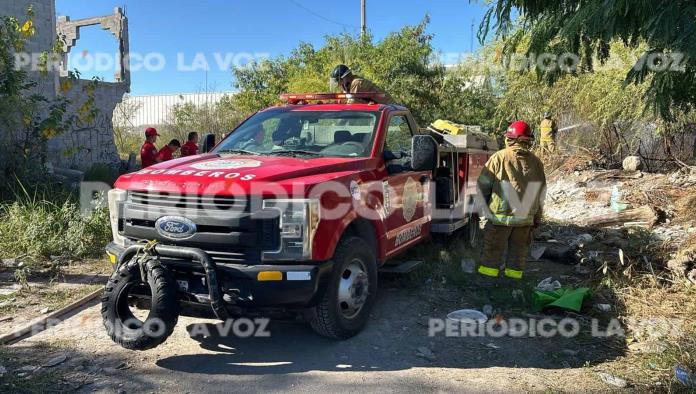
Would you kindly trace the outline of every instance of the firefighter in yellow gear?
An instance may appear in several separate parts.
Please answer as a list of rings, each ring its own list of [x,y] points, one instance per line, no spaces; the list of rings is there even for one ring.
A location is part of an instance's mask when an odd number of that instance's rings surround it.
[[[478,179],[478,187],[488,206],[488,221],[484,235],[481,264],[477,272],[490,278],[502,276],[514,279],[522,279],[529,248],[533,240],[533,230],[541,221],[546,182],[543,165],[540,159],[531,152],[533,137],[530,127],[523,120],[510,124],[506,134],[506,148],[497,152],[491,156]],[[503,260],[507,249],[507,260]]]
[[[332,90],[337,86],[341,88],[344,93],[381,93],[383,96],[376,96],[373,100],[365,99],[352,99],[348,102],[364,103],[368,103],[371,101],[381,104],[389,104],[394,103],[392,97],[369,80],[355,75],[352,72],[347,66],[340,64],[333,69],[331,76],[330,84]]]
[[[540,124],[540,145],[542,153],[552,153],[556,151],[556,137],[558,130],[556,123],[552,118],[551,120],[551,116],[548,112],[544,114],[544,118]]]

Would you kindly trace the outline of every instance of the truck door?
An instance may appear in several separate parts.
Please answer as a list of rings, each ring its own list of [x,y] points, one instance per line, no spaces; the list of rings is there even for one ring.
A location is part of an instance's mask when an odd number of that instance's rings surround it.
[[[431,209],[429,199],[429,187],[431,175],[430,171],[414,171],[410,169],[410,160],[411,140],[415,126],[406,114],[397,112],[390,115],[384,147],[384,151],[401,152],[407,153],[407,157],[386,162],[387,176],[383,179],[384,205],[386,216],[387,238],[387,257],[391,256],[428,236],[430,231]]]

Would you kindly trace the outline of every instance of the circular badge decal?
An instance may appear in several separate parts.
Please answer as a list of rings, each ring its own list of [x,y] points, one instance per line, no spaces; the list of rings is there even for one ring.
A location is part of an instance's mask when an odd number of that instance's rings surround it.
[[[413,178],[408,178],[405,184],[403,191],[403,217],[406,222],[410,222],[415,214],[417,205],[418,197],[418,187],[417,182],[412,179]]]
[[[192,164],[191,167],[196,169],[203,170],[223,170],[228,169],[251,168],[258,167],[262,164],[260,161],[251,159],[239,159],[235,160],[217,160],[198,163]]]

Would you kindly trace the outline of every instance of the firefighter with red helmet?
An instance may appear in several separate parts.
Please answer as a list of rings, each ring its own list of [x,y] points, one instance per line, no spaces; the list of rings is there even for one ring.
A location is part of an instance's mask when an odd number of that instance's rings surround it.
[[[534,137],[528,124],[523,121],[516,121],[509,126],[505,135],[505,147],[490,157],[478,179],[478,187],[488,207],[486,228],[484,235],[481,264],[478,269],[478,273],[490,277],[505,277],[517,280],[522,278],[529,248],[533,239],[533,229],[541,222],[543,205],[546,188],[546,180],[542,161],[532,153],[531,149]],[[504,260],[506,250],[508,255]]]
[[[146,139],[141,148],[140,152],[142,168],[148,167],[157,163],[157,159],[158,151],[155,145],[157,138],[159,135],[155,128],[150,127],[146,129],[145,134]]]

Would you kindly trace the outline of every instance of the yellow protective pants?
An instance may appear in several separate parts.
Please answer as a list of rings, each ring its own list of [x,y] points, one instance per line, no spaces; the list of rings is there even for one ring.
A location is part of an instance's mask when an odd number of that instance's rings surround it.
[[[480,274],[492,277],[499,277],[502,270],[504,276],[515,279],[521,279],[522,277],[528,254],[528,251],[533,239],[532,233],[533,229],[531,226],[517,227],[494,225],[488,222],[484,231],[482,258],[478,271]],[[504,257],[507,250],[507,257],[505,262]]]
[[[555,139],[551,138],[549,139],[542,139],[540,142],[540,146],[542,153],[546,154],[547,153],[552,153],[556,151],[556,144]]]

